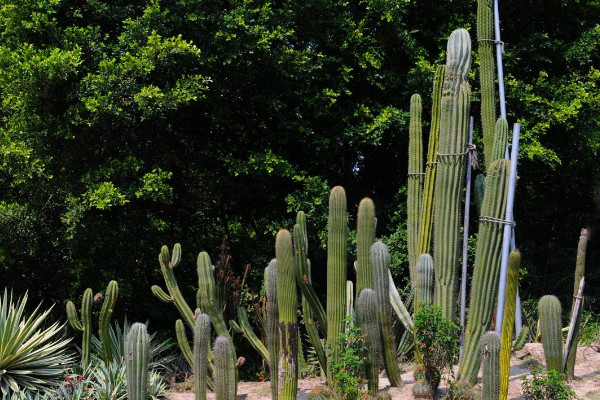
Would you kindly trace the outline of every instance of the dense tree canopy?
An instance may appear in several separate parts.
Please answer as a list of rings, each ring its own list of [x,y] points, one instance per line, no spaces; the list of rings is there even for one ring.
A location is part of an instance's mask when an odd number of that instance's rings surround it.
[[[406,170],[408,100],[413,92],[421,93],[428,108],[434,65],[443,59],[444,41],[453,29],[466,26],[474,37],[475,3],[461,0],[452,2],[367,0],[358,2],[312,0],[303,2],[163,0],[144,1],[6,0],[0,7],[0,264],[5,285],[60,302],[89,286],[99,291],[110,279],[118,279],[123,291],[122,309],[144,319],[160,313],[148,287],[161,281],[156,258],[161,245],[182,242],[184,261],[178,274],[185,287],[194,285],[194,256],[203,249],[216,256],[222,236],[229,235],[236,271],[251,263],[250,283],[255,285],[272,253],[275,230],[289,226],[295,210],[307,211],[314,248],[322,243],[329,187],[340,184],[347,188],[352,214],[363,195],[375,198],[379,232],[395,245],[397,261],[403,261],[404,193]],[[600,70],[600,3],[593,1],[510,1],[502,2],[509,118],[524,124],[517,206],[517,238],[528,272],[524,282],[531,296],[561,291],[571,279],[579,228],[598,223]],[[478,115],[478,83],[473,74],[474,115]],[[590,266],[600,259],[590,242]],[[600,284],[598,272],[590,269],[590,280]]]

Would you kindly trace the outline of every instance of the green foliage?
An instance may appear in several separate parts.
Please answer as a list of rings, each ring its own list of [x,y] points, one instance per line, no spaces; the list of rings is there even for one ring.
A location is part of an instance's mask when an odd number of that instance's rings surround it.
[[[578,398],[573,390],[566,385],[566,374],[554,370],[542,371],[540,367],[532,367],[532,377],[523,376],[521,377],[524,396],[528,400],[577,400]]]

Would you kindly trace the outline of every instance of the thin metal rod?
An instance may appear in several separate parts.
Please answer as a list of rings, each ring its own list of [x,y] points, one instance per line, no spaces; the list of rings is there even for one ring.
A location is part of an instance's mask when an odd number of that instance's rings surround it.
[[[508,264],[513,226],[512,224],[504,224],[503,241],[500,276],[498,292],[498,298],[496,318],[496,332],[501,335],[502,329],[502,324],[504,315],[505,297]],[[513,223],[513,216],[514,200],[517,176],[517,163],[520,129],[520,124],[515,123],[513,127],[513,135],[511,153],[510,171],[505,220]]]
[[[522,314],[520,294],[518,285],[517,281],[516,303],[515,314],[515,337],[517,337],[521,331],[522,327]],[[512,230],[511,241],[511,251],[516,248],[515,230],[514,226]],[[513,217],[514,219],[514,214]]]
[[[500,104],[500,109],[501,117],[507,119],[506,104],[504,82],[503,63],[502,58],[503,48],[503,44],[501,40],[500,29],[499,4],[499,0],[494,0],[494,22],[495,30],[496,52],[496,61],[498,73],[499,96]]]
[[[461,328],[460,347],[460,355],[462,355],[463,345],[464,341],[465,325],[466,296],[467,284],[467,271],[468,249],[469,228],[470,210],[471,184],[472,164],[473,152],[469,151],[467,159],[465,205],[463,229],[463,242],[461,288],[460,323]],[[469,147],[471,147],[473,140],[474,119],[471,115],[469,130]]]
[[[583,293],[585,282],[583,276],[580,281],[577,295],[570,322],[570,325],[567,338],[565,345],[563,356],[562,370],[565,371],[567,362],[572,343],[578,317],[580,310],[583,297]]]

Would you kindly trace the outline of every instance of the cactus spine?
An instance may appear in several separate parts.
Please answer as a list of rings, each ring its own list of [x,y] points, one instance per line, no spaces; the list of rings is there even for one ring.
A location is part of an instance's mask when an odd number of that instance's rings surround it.
[[[370,262],[370,250],[371,246],[375,240],[375,209],[373,201],[369,198],[363,198],[359,204],[357,220],[357,235],[356,239],[357,245],[356,251],[357,255],[356,280],[356,295],[359,296],[363,289],[368,288],[372,288],[372,268]]]
[[[148,373],[149,354],[148,350],[149,346],[149,338],[145,324],[141,323],[134,323],[131,327],[124,345],[127,381],[127,395],[129,400],[146,400],[147,393]]]
[[[493,161],[504,158],[508,142],[508,123],[506,119],[501,117],[496,120],[493,146],[493,150],[489,156],[486,155],[486,161],[488,168]],[[489,161],[487,157],[492,157]]]
[[[585,273],[585,261],[587,244],[588,238],[586,229],[582,229],[578,245],[576,265],[574,284],[574,288],[573,301],[571,309],[572,314],[574,311],[575,301],[578,294],[579,284]],[[581,320],[581,313],[580,311],[576,318],[576,323],[575,330],[573,334],[573,340],[569,349],[569,353],[567,358],[566,371],[569,379],[574,379],[574,369],[576,358],[577,348],[577,344],[579,340],[579,327]]]
[[[214,374],[214,388],[216,400],[235,400],[237,388],[236,375],[236,363],[231,363],[231,358],[235,359],[235,353],[230,338],[223,336],[218,336],[215,341],[213,347],[213,351],[215,363]]]
[[[417,266],[417,298],[415,304],[416,309],[417,307],[424,303],[431,304],[433,300],[434,276],[433,258],[428,254],[422,254],[419,258]]]
[[[78,318],[76,308],[72,301],[67,301],[66,309],[68,320],[72,328],[81,332],[82,332],[82,363],[85,367],[89,364],[90,354],[90,342],[92,327],[91,321],[92,315],[93,292],[91,288],[87,288],[84,292],[82,299],[81,310],[81,319]]]
[[[410,101],[409,153],[408,156],[408,182],[407,205],[407,240],[409,267],[412,288],[416,290],[416,276],[417,260],[419,256],[418,248],[419,234],[419,217],[422,203],[423,185],[423,166],[422,133],[422,123],[421,118],[422,110],[421,97],[417,94],[413,94]]]
[[[346,210],[347,210],[345,190],[340,186],[336,186],[331,190],[329,201],[328,233],[327,250],[327,344],[333,346],[338,339],[340,334],[344,332],[344,321],[346,309],[347,252],[347,223]]]
[[[431,125],[429,137],[427,161],[425,171],[425,179],[423,189],[423,197],[419,225],[419,236],[418,255],[430,253],[430,249],[433,220],[432,217],[434,206],[434,185],[436,173],[437,157],[440,122],[440,107],[442,87],[445,77],[446,66],[441,65],[436,68],[433,85],[432,106]]]
[[[298,346],[298,331],[296,311],[297,299],[296,282],[294,269],[291,234],[286,230],[280,230],[276,236],[277,289],[278,297],[280,338],[279,345],[279,369],[278,396],[279,400],[293,400],[297,398]]]
[[[508,396],[509,377],[510,369],[510,358],[512,347],[512,341],[515,318],[516,300],[520,262],[520,252],[514,249],[510,254],[509,258],[505,302],[505,308],[504,319],[502,327],[502,341],[500,359],[500,400],[507,400]]]
[[[373,269],[373,288],[376,294],[379,307],[377,309],[383,348],[383,356],[384,364],[391,386],[403,386],[397,362],[395,352],[395,346],[392,325],[392,313],[389,295],[389,283],[388,270],[390,258],[387,246],[378,240],[371,246],[371,262]]]
[[[540,329],[547,369],[550,370],[562,371],[563,344],[562,337],[561,315],[562,313],[560,301],[554,296],[547,295],[540,299],[538,305],[538,309]]]
[[[435,283],[434,304],[442,308],[442,316],[448,320],[454,320],[457,296],[456,283],[457,271],[456,267],[458,255],[460,236],[462,194],[464,187],[465,160],[469,121],[470,89],[467,79],[471,62],[471,42],[468,32],[462,28],[451,33],[447,48],[447,67],[441,101],[441,115],[438,154],[438,164],[435,183],[434,248]]]
[[[278,366],[279,344],[279,314],[277,296],[277,264],[276,259],[272,259],[267,266],[266,281],[267,304],[266,327],[266,346],[269,353],[270,360],[269,367],[270,377],[271,395],[273,400],[278,400]]]
[[[490,328],[497,295],[501,258],[503,231],[503,225],[496,221],[503,219],[505,212],[510,161],[506,160],[497,160],[490,166],[486,180],[486,187],[481,212],[482,217],[479,223],[479,233],[477,243],[467,326],[465,332],[465,343],[462,357],[460,361],[459,380],[475,383],[480,365],[480,340],[484,333]]]
[[[500,370],[499,366],[500,360],[501,340],[496,332],[491,331],[484,334],[481,341],[481,349],[483,364],[483,400],[499,400],[500,378]]]
[[[494,44],[492,0],[478,0],[477,15],[477,25],[478,51],[480,62],[481,113],[485,162],[488,168],[494,160],[492,153],[494,138],[494,124],[496,119],[495,92],[495,78],[493,48]],[[501,157],[505,156],[503,148]]]
[[[368,353],[368,360],[366,368],[366,375],[368,382],[369,392],[374,393],[378,392],[378,386],[379,366],[381,362],[381,341],[378,321],[377,320],[377,309],[378,311],[377,297],[374,291],[370,288],[366,288],[361,291],[357,301],[356,308],[357,321],[361,329],[362,334],[366,336],[365,340]]]
[[[211,324],[210,317],[206,314],[199,314],[196,318],[194,332],[194,349],[193,358],[194,378],[195,396],[196,400],[206,400],[207,396],[208,364],[208,350],[210,346],[211,336]]]
[[[104,300],[99,319],[99,336],[101,341],[104,360],[107,365],[112,361],[113,357],[109,333],[110,321],[118,296],[118,284],[115,280],[109,282],[105,293]]]

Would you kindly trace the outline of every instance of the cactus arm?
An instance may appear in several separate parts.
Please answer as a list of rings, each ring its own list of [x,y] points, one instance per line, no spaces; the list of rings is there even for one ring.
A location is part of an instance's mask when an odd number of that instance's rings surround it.
[[[499,400],[508,400],[508,392],[510,369],[510,358],[512,347],[512,338],[514,326],[518,280],[520,264],[520,252],[514,249],[510,254],[509,258],[507,284],[506,289],[506,294],[504,320],[502,326],[502,341],[500,357],[500,386],[499,391],[500,395]]]
[[[364,288],[372,288],[372,268],[370,262],[370,250],[371,246],[375,240],[375,209],[373,201],[369,198],[363,198],[359,203],[357,219],[356,248],[357,257],[356,272],[356,298]]]
[[[272,259],[269,263],[266,269],[265,278],[265,283],[267,296],[266,335],[266,343],[270,358],[269,368],[270,376],[271,396],[273,400],[278,400],[278,370],[279,348],[279,317],[277,291],[277,268],[276,259]]]
[[[421,97],[417,94],[413,94],[410,101],[409,153],[408,156],[408,182],[407,205],[407,241],[409,268],[412,289],[416,291],[416,274],[417,260],[420,255],[418,251],[419,231],[419,218],[421,210],[423,189],[423,174],[422,123],[421,118],[422,110]]]
[[[189,366],[193,367],[194,364],[193,359],[193,352],[189,344],[188,339],[185,332],[185,327],[181,319],[177,319],[175,327],[177,342],[182,353],[185,359]]]
[[[134,323],[130,329],[125,344],[125,359],[127,379],[127,398],[130,400],[146,400],[147,393],[149,353],[148,351],[149,343],[149,337],[145,325],[141,323]]]
[[[499,363],[501,348],[501,340],[498,334],[491,331],[484,334],[481,340],[481,347],[483,370],[483,387],[482,400],[499,400],[500,378],[500,370]]]
[[[378,390],[379,365],[381,364],[381,339],[377,315],[378,304],[377,303],[377,296],[371,288],[362,289],[357,301],[356,308],[357,321],[361,328],[362,335],[366,335],[365,339],[368,355],[366,369],[366,375],[368,382],[369,392],[375,394]]]
[[[173,270],[179,263],[181,259],[181,247],[179,244],[175,244],[173,250],[173,254],[170,258],[168,246],[164,246],[161,248],[161,252],[159,256],[159,261],[166,286],[171,298],[183,319],[190,329],[194,329],[194,314],[193,312],[183,297],[177,283]]]
[[[70,324],[73,329],[79,331],[83,332],[83,327],[78,317],[76,308],[75,304],[71,301],[68,301],[66,305],[66,310],[69,324]]]
[[[102,345],[104,361],[107,365],[112,361],[113,357],[109,332],[110,328],[110,321],[118,296],[118,283],[114,280],[109,282],[105,293],[103,305],[100,312],[99,321],[99,335]]]
[[[539,323],[545,358],[546,360],[546,366],[548,370],[562,371],[563,346],[562,335],[561,317],[562,311],[560,301],[554,296],[545,296],[540,299],[538,305]]]
[[[228,330],[221,311],[216,303],[214,273],[209,255],[205,251],[198,254],[197,263],[198,284],[197,299],[197,304],[201,311],[209,315],[213,325],[215,333],[219,336],[223,336],[227,337],[231,340]]]
[[[214,384],[215,398],[217,400],[235,400],[237,393],[236,363],[234,350],[230,338],[223,336],[218,336],[214,342],[213,351],[215,362]],[[233,364],[231,361],[232,357],[234,360]]]
[[[477,28],[478,50],[480,65],[479,72],[480,76],[481,98],[481,114],[484,149],[484,153],[486,168],[495,160],[491,153],[494,145],[494,126],[496,119],[495,86],[495,76],[493,51],[494,41],[492,0],[478,0],[477,15]],[[504,148],[501,157],[504,157]]]
[[[208,356],[211,338],[211,326],[210,317],[206,314],[199,314],[196,318],[194,332],[193,368],[194,374],[194,388],[196,400],[207,400],[208,369]]]
[[[173,298],[164,291],[161,287],[157,285],[152,285],[151,290],[155,297],[156,297],[161,301],[167,303],[172,303],[174,302]]]
[[[256,335],[253,330],[248,318],[246,310],[241,307],[238,310],[238,316],[239,326],[244,336],[250,343],[253,347],[263,358],[268,365],[270,365],[270,357],[269,352],[264,345]]]
[[[392,277],[391,273],[388,268],[389,290],[389,298],[393,309],[406,329],[410,329],[413,325],[413,321],[409,313],[400,296]]]

